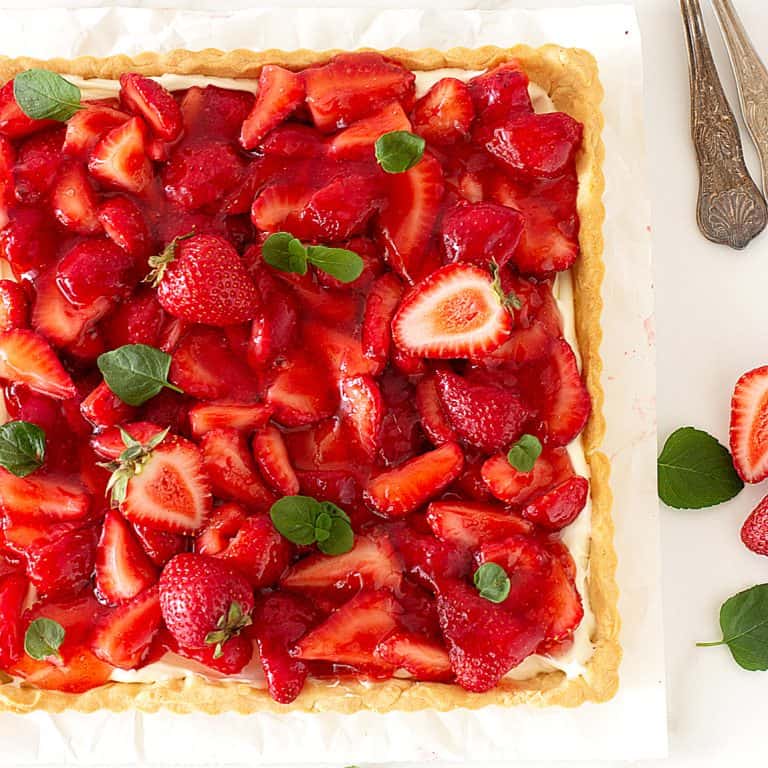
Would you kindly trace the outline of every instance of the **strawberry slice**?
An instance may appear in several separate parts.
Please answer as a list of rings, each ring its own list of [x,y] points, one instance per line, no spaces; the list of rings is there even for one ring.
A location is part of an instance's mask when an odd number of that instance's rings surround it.
[[[357,121],[335,135],[328,146],[329,154],[333,157],[344,159],[364,159],[373,157],[375,143],[379,137],[386,133],[394,131],[412,131],[412,126],[404,110],[399,102],[393,101],[370,116]]]
[[[498,454],[486,460],[481,469],[482,479],[496,498],[508,504],[523,505],[539,493],[573,476],[574,472],[568,453],[564,448],[545,448],[530,472],[521,472],[510,465],[506,454]]]
[[[96,194],[89,180],[84,166],[75,162],[67,162],[60,168],[51,193],[51,203],[55,217],[66,228],[78,234],[91,235],[99,232],[103,229],[98,216],[98,203]]]
[[[15,151],[13,146],[9,140],[0,134],[0,230],[4,229],[9,221],[9,210],[15,199],[14,191],[13,166],[15,162]]]
[[[64,138],[62,129],[56,128],[33,136],[25,140],[19,148],[13,172],[16,199],[21,203],[32,204],[41,203],[50,192],[62,161],[62,146]]]
[[[10,139],[17,139],[56,124],[54,120],[36,120],[29,117],[22,111],[14,97],[14,80],[9,80],[0,89],[0,134]]]
[[[530,414],[518,393],[511,389],[491,384],[478,384],[445,370],[437,370],[436,383],[441,403],[449,422],[464,442],[485,452],[492,452],[508,445],[519,437]]]
[[[383,402],[378,386],[371,376],[357,376],[342,379],[340,383],[342,417],[349,425],[363,451],[370,457],[375,456],[378,446],[378,438],[383,416]]]
[[[152,181],[152,165],[146,153],[147,131],[145,123],[138,117],[134,117],[107,133],[95,146],[90,156],[88,167],[92,175],[105,185],[136,194],[144,192]]]
[[[256,100],[251,111],[241,126],[240,143],[245,150],[255,150],[267,134],[285,120],[303,103],[305,95],[304,82],[302,76],[276,65],[267,65],[262,68],[259,78]]]
[[[741,376],[736,384],[731,403],[730,432],[730,447],[735,467],[739,475],[747,483],[757,483],[768,477],[768,430],[765,415],[768,411],[768,366],[763,366],[748,372]]]
[[[442,630],[457,684],[469,691],[480,693],[495,687],[506,673],[534,652],[545,636],[542,629],[479,596],[478,592],[461,582],[451,581],[443,584],[438,595],[438,613]]]
[[[742,541],[748,549],[757,554],[764,555],[768,555],[768,497],[765,497],[750,514],[743,524],[740,534]]]
[[[239,504],[232,502],[222,504],[214,509],[205,526],[195,540],[195,550],[201,554],[215,556],[225,550],[229,542],[236,534],[248,516],[246,510]]]
[[[215,496],[241,502],[250,508],[261,510],[269,507],[274,501],[273,495],[266,487],[260,478],[243,434],[232,428],[211,430],[202,437],[200,443],[203,459],[203,468],[209,478]]]
[[[392,323],[392,334],[396,345],[409,354],[432,358],[451,358],[479,356],[492,351],[505,341],[512,329],[512,319],[488,274],[474,265],[452,264],[440,268],[411,289],[403,299]]]
[[[412,104],[415,87],[415,74],[373,52],[338,54],[325,65],[307,68],[302,73],[306,86],[306,102],[315,126],[325,133],[347,126],[360,119],[370,115],[391,101],[398,100],[407,111]]]
[[[534,110],[528,91],[529,79],[517,61],[512,61],[501,65],[470,80],[468,86],[478,118],[478,130],[475,137],[480,138],[488,135],[489,129],[519,116],[533,114]]]
[[[115,244],[126,251],[138,260],[145,260],[150,254],[152,247],[152,240],[140,209],[130,198],[123,196],[114,196],[103,202],[98,212],[98,219],[106,234]]]
[[[215,429],[230,428],[249,434],[267,424],[272,412],[271,406],[261,403],[247,404],[225,401],[199,403],[191,408],[189,412],[190,427],[194,437],[199,438],[206,433]]]
[[[193,86],[186,91],[181,100],[180,107],[187,138],[218,135],[228,140],[236,140],[238,136],[243,122],[251,110],[255,99],[252,93],[209,85],[205,87]]]
[[[8,210],[9,223],[0,232],[0,256],[9,263],[15,277],[19,280],[36,278],[40,273],[45,272],[55,260],[58,243],[58,236],[55,229],[55,220],[42,209],[27,207],[21,207]]]
[[[85,161],[89,159],[91,152],[101,139],[114,129],[124,124],[130,119],[130,115],[107,106],[99,105],[92,105],[75,113],[67,122],[63,151],[65,155]]]
[[[407,172],[390,175],[387,181],[387,195],[390,202],[378,217],[378,227],[385,249],[385,255],[393,270],[411,284],[428,275],[433,266],[425,256],[430,238],[437,222],[444,190],[442,167],[430,153],[425,153],[421,161]]]
[[[457,435],[446,416],[440,397],[437,381],[434,375],[428,374],[419,380],[416,389],[416,403],[424,431],[435,446],[457,440]]]
[[[299,596],[288,593],[272,593],[257,600],[253,616],[254,621],[253,630],[258,646],[260,660],[263,666],[269,692],[275,701],[284,704],[293,702],[301,691],[308,675],[309,670],[304,662],[289,655],[289,649],[310,629],[317,619],[317,612],[311,602]]]
[[[380,514],[390,517],[399,517],[414,511],[442,491],[456,479],[463,468],[464,458],[460,446],[455,443],[446,443],[440,447],[411,459],[392,470],[384,472],[371,479],[366,487],[365,494],[366,501]]]
[[[41,519],[59,521],[79,520],[87,516],[90,508],[90,498],[80,484],[62,477],[37,472],[23,478],[16,476],[4,469],[0,469],[0,505],[4,511],[31,520]]]
[[[445,682],[454,677],[448,653],[442,645],[421,635],[400,630],[396,630],[377,645],[373,654],[387,664],[397,669],[404,669],[416,679],[422,681],[430,681]]]
[[[158,567],[162,567],[177,554],[187,551],[189,539],[183,535],[159,530],[140,524],[134,524],[133,529],[144,550],[152,562]]]
[[[126,447],[118,427],[112,427],[92,436],[89,444],[100,457],[110,460],[117,459]],[[150,422],[133,422],[122,425],[122,429],[141,444],[147,443],[154,437],[163,431],[162,427]]]
[[[23,575],[11,573],[0,576],[0,622],[4,628],[0,639],[0,668],[7,669],[21,658],[23,653],[24,631],[22,620],[23,607],[28,591],[28,582]]]
[[[271,362],[279,355],[284,353],[295,337],[298,318],[298,309],[297,302],[289,291],[262,269],[253,277],[262,299],[261,305],[253,320],[246,354],[249,365],[257,371]]]
[[[123,669],[135,669],[141,666],[151,652],[152,644],[162,625],[162,618],[158,587],[152,587],[113,609],[110,613],[96,624],[90,639],[90,648],[99,659],[115,667]]]
[[[566,480],[529,502],[521,512],[524,518],[550,530],[559,530],[572,523],[585,507],[589,492],[589,482],[584,478],[577,475]]]
[[[388,362],[391,344],[391,323],[403,292],[402,283],[394,273],[386,273],[375,280],[367,296],[364,314],[361,339],[363,354],[376,363],[376,370],[372,373],[377,374],[382,372]]]
[[[307,322],[304,333],[305,338],[311,339],[317,344],[318,352],[327,360],[327,369],[332,379],[340,379],[344,377],[375,375],[378,365],[364,354],[360,337],[357,330],[350,332],[324,325],[313,325]]]
[[[26,294],[21,284],[9,279],[0,279],[0,333],[17,328],[27,328],[29,324],[29,308]]]
[[[106,515],[96,554],[95,573],[96,592],[102,601],[114,605],[131,599],[150,587],[156,582],[158,575],[154,565],[146,554],[126,520],[116,510],[109,510]]]
[[[308,556],[292,566],[282,579],[281,584],[283,588],[299,591],[341,591],[345,594],[361,589],[378,589],[382,587],[396,589],[401,582],[402,568],[389,539],[383,532],[368,535],[356,535],[353,548],[349,552],[331,557],[319,553]]]
[[[121,105],[125,110],[141,117],[146,121],[155,136],[163,140],[171,142],[179,137],[183,128],[182,115],[178,104],[171,94],[162,86],[153,80],[135,73],[123,73],[120,78],[121,91],[120,96]]]
[[[83,417],[96,427],[110,427],[130,419],[135,414],[135,409],[125,403],[109,389],[105,382],[101,382],[80,404],[80,411]]]
[[[455,78],[447,77],[436,82],[425,95],[415,103],[413,113],[414,131],[429,142],[439,145],[450,145],[467,139],[475,114],[472,98],[467,84]]]
[[[427,510],[426,519],[437,538],[471,549],[489,541],[504,539],[516,534],[531,534],[534,528],[528,521],[495,505],[474,502],[454,501],[438,501],[430,504]]]
[[[281,432],[270,423],[258,430],[254,437],[252,446],[255,459],[262,474],[274,491],[282,495],[296,495],[299,491],[299,481],[291,464],[287,449]]]
[[[294,181],[275,182],[261,190],[254,200],[251,209],[251,219],[254,225],[261,231],[272,232],[280,230],[289,218],[298,214],[305,206],[314,193],[314,189],[298,185]]]
[[[303,637],[290,652],[292,657],[307,660],[318,660],[353,666],[364,671],[393,671],[392,666],[383,662],[374,655],[376,647],[396,626],[397,616],[400,611],[399,605],[389,590],[381,589],[374,591],[363,590],[329,616],[326,620]]]

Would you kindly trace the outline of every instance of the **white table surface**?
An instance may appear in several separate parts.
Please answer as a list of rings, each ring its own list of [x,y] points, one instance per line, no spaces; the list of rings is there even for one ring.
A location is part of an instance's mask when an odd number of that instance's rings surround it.
[[[656,273],[659,435],[661,440],[676,427],[691,424],[707,430],[725,442],[727,438],[729,403],[733,385],[741,372],[768,362],[768,304],[765,287],[768,282],[768,233],[739,253],[709,243],[698,234],[695,222],[696,171],[688,129],[688,87],[684,45],[677,0],[636,0],[644,39],[646,91],[645,104],[653,214],[653,241]],[[768,675],[741,671],[724,648],[695,649],[694,642],[718,638],[717,613],[723,599],[752,584],[768,581],[768,562],[746,551],[737,535],[742,521],[767,488],[747,488],[734,502],[709,510],[687,512],[662,509],[663,580],[671,756],[666,760],[630,765],[664,768],[718,768],[766,765],[765,717],[768,710]],[[112,3],[1,0],[3,7],[75,7],[116,5],[200,9],[253,7],[261,2],[202,0]],[[768,58],[768,6],[765,0],[735,0],[755,42]],[[711,38],[723,80],[735,106],[735,88],[712,13],[705,7]],[[379,2],[360,5],[397,6],[483,7],[482,3],[429,0]],[[519,5],[529,7],[586,5],[578,0],[525,0]],[[749,140],[744,143],[752,169],[757,168]],[[305,5],[307,0],[279,3],[270,5]],[[629,763],[610,763],[618,768]]]

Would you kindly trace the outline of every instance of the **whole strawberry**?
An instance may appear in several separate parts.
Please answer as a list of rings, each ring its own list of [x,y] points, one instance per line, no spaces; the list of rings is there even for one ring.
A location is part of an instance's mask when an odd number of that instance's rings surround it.
[[[162,253],[148,259],[152,270],[147,280],[155,285],[159,302],[169,314],[188,321],[216,326],[227,326],[248,321],[256,315],[260,305],[260,296],[234,247],[225,239],[216,235],[194,234],[175,238]]]
[[[161,575],[159,582],[161,609],[166,626],[180,645],[191,648],[205,648],[209,646],[216,646],[214,657],[221,656],[221,648],[230,638],[239,634],[240,630],[252,623],[251,616],[254,605],[253,591],[247,580],[235,570],[221,560],[210,556],[190,553],[184,553],[174,557],[166,566]]]
[[[768,495],[758,505],[752,512],[743,524],[741,531],[741,537],[743,542],[749,549],[757,554],[764,555],[768,555]]]

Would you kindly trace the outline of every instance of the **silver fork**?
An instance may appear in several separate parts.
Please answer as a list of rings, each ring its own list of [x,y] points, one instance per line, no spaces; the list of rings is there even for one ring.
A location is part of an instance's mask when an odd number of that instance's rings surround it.
[[[699,0],[681,0],[689,56],[691,101],[691,128],[698,161],[700,180],[697,213],[699,228],[709,240],[741,250],[768,225],[768,209],[762,195],[746,168],[738,125],[726,97],[714,63],[704,24]]]

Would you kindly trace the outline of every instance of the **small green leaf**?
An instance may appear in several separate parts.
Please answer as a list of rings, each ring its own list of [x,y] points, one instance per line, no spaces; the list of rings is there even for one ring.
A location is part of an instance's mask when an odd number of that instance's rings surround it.
[[[333,519],[326,511],[322,511],[318,515],[315,521],[315,538],[317,542],[321,542],[325,541],[329,538]]]
[[[375,153],[376,159],[384,171],[392,174],[405,172],[421,160],[425,149],[426,143],[423,138],[407,131],[393,131],[384,134],[378,138],[375,144]]]
[[[510,581],[508,576],[504,569],[496,563],[489,562],[483,564],[475,571],[474,578],[474,583],[479,592],[480,596],[489,601],[495,603],[501,603],[508,597],[510,590]]]
[[[541,442],[535,436],[528,434],[524,434],[511,447],[507,456],[509,464],[520,472],[528,473],[533,470],[535,463],[541,454],[542,450]]]
[[[100,355],[97,360],[97,364],[109,389],[128,405],[138,406],[155,396],[165,387],[181,393],[179,388],[169,383],[168,377],[171,361],[171,356],[156,348],[142,344],[129,344]]]
[[[46,436],[44,431],[37,425],[24,421],[11,421],[0,426],[0,465],[18,477],[25,477],[40,467],[44,463],[46,447]]]
[[[304,275],[307,271],[307,250],[300,241],[287,232],[278,232],[269,236],[265,241],[262,247],[262,255],[266,263],[282,271]]]
[[[322,541],[318,540],[318,549],[326,555],[339,555],[350,551],[354,545],[354,532],[349,522],[340,517],[334,517],[331,521],[331,525],[327,539]]]
[[[357,253],[346,249],[321,246],[308,246],[306,250],[309,262],[326,273],[344,283],[354,282],[361,274],[365,265],[362,259]]]
[[[322,510],[321,506],[314,498],[300,495],[283,497],[273,504],[270,510],[270,517],[278,532],[291,542],[300,545],[308,545],[314,543],[316,539],[315,530],[316,521]]]
[[[768,669],[768,584],[760,584],[734,595],[723,603],[720,612],[720,625],[722,633],[722,640],[715,642],[706,642],[696,643],[700,647],[728,645],[734,659],[739,666],[750,671],[762,671]]]
[[[347,513],[341,508],[332,502],[326,500],[319,502],[322,509],[329,514],[332,518],[337,517],[342,519],[351,524],[351,519]]]
[[[736,473],[729,451],[714,438],[705,432],[691,427],[685,427],[677,430],[669,436],[658,459],[658,493],[662,501],[670,507],[682,509],[697,509],[716,505],[735,497],[743,488],[743,483]]]
[[[40,69],[31,69],[20,73],[15,77],[13,88],[15,99],[24,114],[33,119],[49,119],[64,122],[83,107],[81,103],[80,89],[56,73]]]
[[[36,660],[42,661],[51,656],[58,656],[59,649],[65,637],[65,630],[58,622],[45,618],[37,618],[31,622],[25,634],[24,647],[26,654]]]

